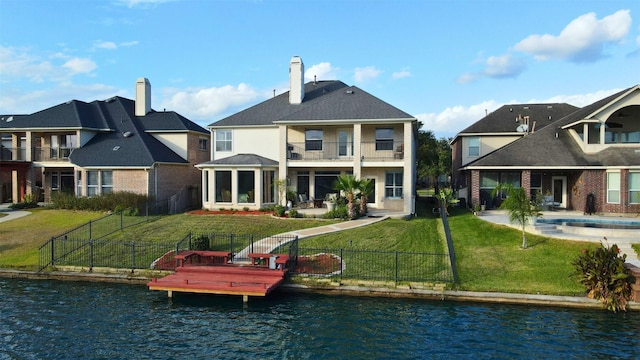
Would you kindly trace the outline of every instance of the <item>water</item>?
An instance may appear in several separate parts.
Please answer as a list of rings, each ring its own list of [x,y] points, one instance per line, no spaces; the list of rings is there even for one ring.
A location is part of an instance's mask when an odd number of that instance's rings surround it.
[[[73,282],[0,279],[0,359],[197,359],[201,358],[254,359],[411,359],[434,358],[587,358],[628,359],[640,357],[640,312],[613,314],[605,311],[395,299],[286,294],[274,294],[267,298],[251,298],[245,307],[240,297],[208,296],[179,294],[171,301],[164,292],[150,292],[143,286]]]
[[[613,220],[591,219],[538,219],[537,221],[541,223],[555,224],[567,226],[580,227],[585,227],[607,229],[640,229],[640,221],[630,221]]]

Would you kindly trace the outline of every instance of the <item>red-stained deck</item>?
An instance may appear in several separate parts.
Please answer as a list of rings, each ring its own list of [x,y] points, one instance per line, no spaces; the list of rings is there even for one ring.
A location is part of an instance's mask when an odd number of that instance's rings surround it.
[[[248,296],[265,296],[277,288],[284,280],[287,271],[287,260],[283,264],[279,264],[279,269],[271,269],[267,266],[255,265],[239,265],[223,263],[201,265],[187,264],[177,267],[175,273],[159,279],[155,278],[147,284],[150,290],[167,291],[170,298],[174,292],[238,295],[243,295],[246,302]],[[281,263],[289,256],[283,255],[276,255],[282,260],[277,263]]]

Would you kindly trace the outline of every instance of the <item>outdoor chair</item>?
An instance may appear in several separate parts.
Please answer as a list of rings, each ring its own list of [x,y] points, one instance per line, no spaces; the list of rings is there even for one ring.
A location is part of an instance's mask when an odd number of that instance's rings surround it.
[[[298,206],[301,208],[312,208],[314,207],[314,203],[313,199],[308,199],[306,194],[299,194],[298,197]]]

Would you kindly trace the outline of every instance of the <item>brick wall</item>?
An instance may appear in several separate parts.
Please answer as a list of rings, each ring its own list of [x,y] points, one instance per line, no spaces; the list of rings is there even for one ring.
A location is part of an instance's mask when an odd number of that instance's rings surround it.
[[[112,174],[113,176],[113,191],[115,192],[126,191],[138,194],[147,194],[148,187],[147,180],[147,171],[140,169],[135,170],[113,170]]]

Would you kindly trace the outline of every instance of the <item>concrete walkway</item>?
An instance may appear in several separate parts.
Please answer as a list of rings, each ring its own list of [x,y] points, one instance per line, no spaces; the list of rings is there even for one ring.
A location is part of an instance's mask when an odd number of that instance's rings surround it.
[[[640,231],[618,231],[615,229],[606,229],[607,244],[611,245],[616,244],[622,253],[627,255],[626,262],[634,265],[640,268],[640,262],[639,257],[633,248],[631,244],[640,244]],[[537,234],[548,237],[572,241],[578,241],[595,242],[600,243],[604,241],[604,237],[601,233],[596,235],[597,231],[591,228],[581,228],[579,233],[545,233],[543,234],[532,225],[527,225],[524,230],[528,233]],[[585,218],[597,220],[619,220],[640,221],[637,217],[604,216],[594,215],[585,215],[581,212],[575,211],[543,211],[541,219],[585,219]],[[483,220],[497,224],[511,227],[516,229],[521,230],[520,224],[510,224],[508,211],[503,210],[487,210],[479,218]]]
[[[31,214],[31,212],[22,210],[14,210],[8,207],[12,204],[6,203],[2,203],[4,204],[0,204],[0,213],[5,214],[7,215],[0,217],[0,223],[11,220],[26,216]]]
[[[295,235],[300,239],[318,235],[336,232],[366,226],[393,217],[402,217],[406,215],[400,213],[382,212],[372,211],[370,217],[363,218],[355,220],[348,221],[299,230],[292,231],[275,235],[275,236],[290,237],[292,240]],[[252,248],[248,247],[242,250],[236,254],[235,258],[247,259],[250,252],[267,254],[270,253],[278,247],[287,243],[280,243],[274,242],[272,238],[268,237],[260,240],[254,243]]]

